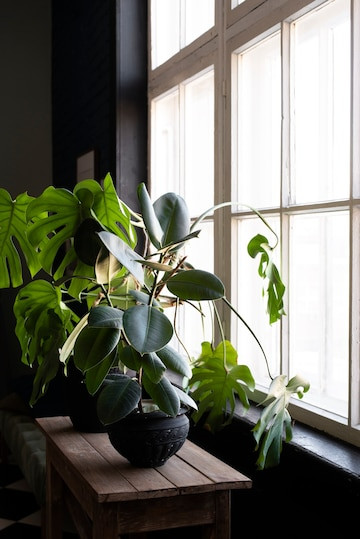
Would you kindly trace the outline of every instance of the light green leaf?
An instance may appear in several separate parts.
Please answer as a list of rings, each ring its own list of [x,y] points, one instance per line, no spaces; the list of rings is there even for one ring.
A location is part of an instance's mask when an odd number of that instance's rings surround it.
[[[139,254],[134,251],[119,237],[112,233],[104,231],[99,233],[99,237],[105,246],[113,255],[138,281],[142,286],[144,283],[144,274],[142,266],[137,261],[143,262],[144,260]]]
[[[308,391],[310,386],[308,382],[299,376],[293,377],[286,386],[286,375],[279,375],[271,383],[268,394],[264,400],[259,404],[264,405],[260,418],[253,429],[254,437],[257,443],[256,450],[259,450],[259,455],[256,463],[259,470],[275,466],[279,463],[282,450],[283,439],[288,443],[292,438],[292,431],[291,418],[288,410],[288,406],[291,398],[294,393],[302,393]]]
[[[23,283],[23,271],[21,257],[22,252],[31,276],[33,276],[40,270],[40,263],[35,250],[29,241],[26,234],[27,223],[26,218],[26,210],[33,198],[24,193],[19,195],[14,201],[5,189],[0,188],[0,288],[17,287]],[[19,245],[20,251],[17,249],[14,238]]]
[[[235,408],[235,394],[239,398],[245,410],[249,409],[249,403],[246,390],[252,391],[255,385],[252,374],[247,366],[234,364],[234,354],[238,357],[236,352],[229,341],[219,344],[214,351],[209,343],[202,343],[202,355],[195,363],[192,370],[192,378],[188,383],[193,399],[198,402],[198,411],[192,414],[195,423],[199,422],[201,418],[206,416],[206,424],[210,431],[216,432],[231,421]],[[226,351],[229,351],[230,363],[226,361]]]

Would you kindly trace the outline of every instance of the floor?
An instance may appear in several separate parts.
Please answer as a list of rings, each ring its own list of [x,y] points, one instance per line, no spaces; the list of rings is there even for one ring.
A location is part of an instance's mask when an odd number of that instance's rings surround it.
[[[10,455],[7,465],[0,461],[0,539],[18,539],[22,538],[31,539],[41,539],[41,517],[40,508],[34,496],[30,490],[20,470],[12,461]],[[65,531],[63,535],[63,539],[74,539],[79,538],[77,534],[70,531]],[[70,523],[67,530],[71,529]]]

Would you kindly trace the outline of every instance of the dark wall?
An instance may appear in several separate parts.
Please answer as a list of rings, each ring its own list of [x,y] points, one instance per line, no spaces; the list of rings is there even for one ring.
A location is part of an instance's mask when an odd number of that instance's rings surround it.
[[[141,0],[53,0],[52,20],[53,28],[53,176],[55,186],[72,187],[76,181],[76,160],[78,156],[92,149],[96,152],[97,162],[95,179],[100,180],[109,172],[116,182],[120,196],[131,199],[135,184],[146,179],[147,156],[146,151],[147,122],[146,71],[146,27],[146,2]]]

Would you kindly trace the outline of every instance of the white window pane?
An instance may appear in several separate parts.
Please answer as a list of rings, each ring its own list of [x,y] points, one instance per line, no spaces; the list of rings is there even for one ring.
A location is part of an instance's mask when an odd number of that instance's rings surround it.
[[[152,69],[160,65],[177,53],[184,47],[189,44],[213,26],[215,22],[215,15],[214,0],[151,0],[151,32],[152,40],[151,45]]]
[[[214,0],[185,0],[185,12],[184,35],[184,46],[189,44],[213,26],[215,21]]]
[[[185,198],[192,217],[199,215],[212,206],[214,202],[214,90],[213,71],[211,70],[186,81],[171,92],[154,100],[152,104],[152,153],[151,194],[154,199],[168,191],[174,191]]]
[[[180,194],[179,161],[179,91],[176,89],[170,93],[157,99],[152,102],[151,122],[152,138],[151,142],[152,154],[151,161],[152,165],[151,184],[151,194],[153,201],[166,192],[173,191]]]
[[[293,202],[299,203],[349,197],[350,146],[350,0],[338,0],[321,9],[313,12],[294,24],[294,132],[292,169],[293,175]]]
[[[180,0],[151,0],[151,33],[152,39],[151,44],[152,64],[152,68],[157,67],[179,51],[180,49]]]
[[[211,342],[213,335],[213,316],[211,304],[207,302],[201,302],[201,307],[206,317],[202,317],[197,309],[185,304],[181,305],[177,315],[176,326],[181,340],[184,344],[191,357],[198,357],[201,352],[201,343],[205,340]],[[212,222],[203,222],[201,226],[201,232],[198,238],[194,238],[187,243],[183,252],[187,257],[188,262],[198,269],[213,272],[214,264],[213,247],[214,243]],[[183,351],[176,337],[174,337],[171,344],[181,352]],[[175,314],[175,309],[166,309],[166,313],[172,320]]]
[[[268,316],[266,312],[266,302],[262,294],[263,281],[259,276],[257,271],[259,262],[258,258],[252,259],[247,252],[247,246],[250,239],[257,234],[263,234],[273,246],[275,241],[274,237],[266,226],[257,218],[235,220],[233,225],[237,240],[237,249],[236,272],[233,279],[232,287],[234,291],[234,304],[238,312],[255,333],[265,351],[269,364],[270,371],[273,376],[280,374],[280,324],[276,323],[270,326]],[[236,339],[236,346],[239,355],[238,362],[242,364],[246,364],[250,367],[258,385],[268,388],[271,381],[268,374],[264,357],[256,341],[240,320],[234,316],[232,329]],[[275,231],[278,227],[278,220],[269,217],[267,221]]]
[[[291,217],[290,238],[290,278],[289,309],[290,344],[289,354],[291,375],[299,373],[311,382],[311,389],[302,400],[347,417],[348,377],[349,305],[348,301],[349,271],[348,212],[295,216]]]
[[[214,79],[213,70],[185,84],[184,89],[184,196],[187,202],[192,216],[199,215],[214,204]]]
[[[246,0],[232,0],[231,5],[232,10],[234,8],[238,5],[239,5],[245,1]]]
[[[235,97],[237,112],[237,141],[235,145],[237,153],[237,179],[235,189],[236,194],[235,199],[245,204],[260,208],[279,205],[281,170],[280,162],[281,152],[281,76],[280,35],[276,34],[265,39],[252,48],[238,55],[237,67],[238,73],[238,93]]]

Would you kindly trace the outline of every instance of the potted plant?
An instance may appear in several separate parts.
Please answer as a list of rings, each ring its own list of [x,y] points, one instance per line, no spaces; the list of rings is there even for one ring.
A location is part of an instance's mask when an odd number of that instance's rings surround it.
[[[254,389],[255,383],[249,368],[237,364],[237,353],[223,334],[219,344],[203,343],[199,358],[191,359],[171,344],[177,333],[173,322],[166,314],[167,307],[190,303],[223,301],[240,317],[226,297],[223,282],[214,274],[193,268],[182,252],[182,246],[199,235],[201,222],[207,211],[192,225],[185,201],[174,193],[166,193],[152,204],[144,183],[138,186],[140,213],[134,212],[118,198],[111,177],[107,174],[102,185],[92,179],[79,182],[72,191],[50,186],[36,199],[23,192],[14,201],[6,190],[0,188],[0,288],[21,286],[15,300],[16,332],[22,351],[22,362],[36,368],[30,405],[34,405],[46,391],[61,365],[66,373],[71,362],[83,375],[87,393],[97,396],[97,412],[102,424],[106,425],[112,442],[111,427],[122,427],[131,420],[150,416],[176,418],[181,411],[192,409],[195,423],[205,419],[209,428],[215,430],[231,419],[237,394],[245,410],[249,407],[248,393]],[[285,432],[285,441],[291,438],[291,419],[287,408],[291,395],[308,391],[309,384],[297,376],[287,383],[282,374],[272,381],[262,414],[254,432],[259,451],[258,468],[278,462]],[[249,254],[253,257],[260,256],[259,273],[267,282],[268,308],[271,323],[283,316],[283,296],[285,288],[271,256],[273,250],[265,236],[256,235],[249,243]],[[170,442],[176,451],[183,443],[176,438],[180,431],[187,434],[187,415],[179,414],[183,422]],[[12,238],[16,239],[31,280],[23,286],[21,258]],[[185,380],[182,388],[170,381],[168,371],[173,371]],[[143,254],[136,248],[139,232],[144,236]],[[166,448],[164,456],[158,448],[159,463],[169,456]],[[40,268],[48,275],[47,279],[38,278]],[[149,437],[157,439],[162,436],[154,430]],[[121,370],[112,375],[114,366]]]

